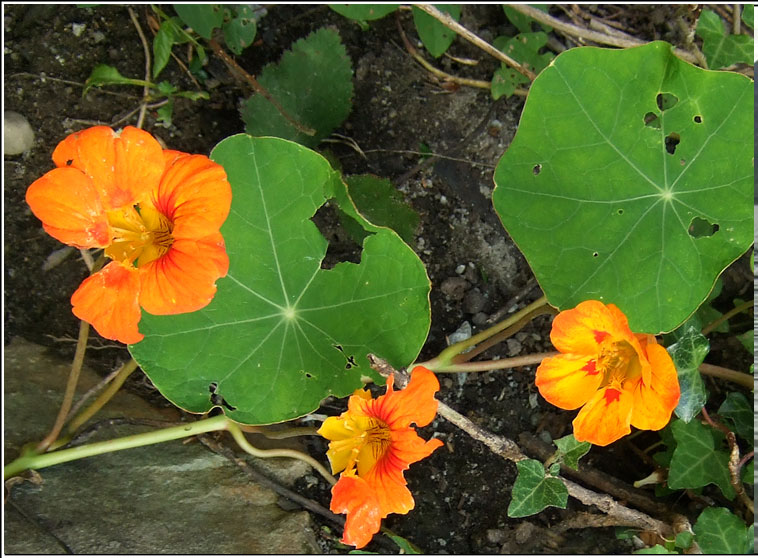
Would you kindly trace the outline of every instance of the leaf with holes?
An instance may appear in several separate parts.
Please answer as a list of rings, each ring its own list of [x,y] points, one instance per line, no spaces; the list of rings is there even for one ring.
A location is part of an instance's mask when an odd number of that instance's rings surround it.
[[[512,498],[507,511],[508,516],[514,518],[536,514],[549,506],[553,506],[565,509],[568,497],[568,491],[564,483],[558,478],[547,476],[543,464],[536,460],[526,459],[516,463],[518,471],[518,475],[512,491]]]
[[[412,7],[413,18],[416,29],[422,42],[431,55],[438,59],[449,48],[457,34],[435,18],[415,6]],[[448,14],[456,21],[460,20],[461,6],[456,4],[448,5],[443,5],[438,4],[433,5],[442,12]]]
[[[215,147],[210,157],[225,167],[233,192],[231,212],[222,229],[230,262],[228,275],[218,281],[218,291],[210,305],[197,312],[173,316],[144,315],[139,325],[145,340],[129,347],[133,356],[162,394],[179,407],[200,414],[220,405],[231,419],[245,424],[265,424],[291,419],[315,410],[326,395],[346,396],[362,385],[361,377],[380,379],[370,368],[365,354],[372,352],[387,359],[396,367],[408,365],[416,357],[426,337],[430,322],[429,295],[430,285],[422,262],[394,231],[370,225],[354,210],[342,181],[323,157],[297,144],[276,138],[254,138],[243,133],[226,139]],[[360,264],[340,262],[331,269],[321,269],[328,244],[310,217],[332,197],[371,233],[363,242]]]
[[[695,33],[703,39],[702,51],[710,68],[715,69],[726,67],[739,62],[750,64],[753,59],[754,49],[754,39],[747,35],[737,35],[727,33],[723,22],[718,14],[709,10],[702,10]]]
[[[288,115],[299,123],[315,130],[315,135],[311,136],[298,129],[274,107],[271,102],[258,93],[248,99],[242,111],[247,133],[260,136],[270,135],[292,140],[313,148],[346,119],[351,110],[353,90],[351,62],[337,32],[325,27],[294,43],[291,50],[284,53],[279,64],[270,64],[265,67],[258,78],[259,82],[281,106]]]
[[[213,30],[222,26],[224,19],[224,11],[223,6],[216,4],[174,4],[173,6],[179,17],[199,35],[205,39],[211,39]]]
[[[668,43],[656,42],[623,51],[589,47],[571,49],[559,55],[533,82],[514,140],[496,168],[493,204],[508,232],[524,254],[551,304],[565,310],[586,299],[597,299],[617,305],[628,317],[632,331],[655,333],[672,330],[696,310],[707,297],[721,271],[748,249],[752,241],[752,215],[749,211],[753,180],[752,81],[737,73],[704,71],[674,57]],[[692,228],[700,221],[708,221],[708,227]]]
[[[753,552],[753,538],[752,534],[742,520],[725,508],[717,508],[711,507],[703,510],[693,527],[696,541],[704,554],[745,554]]]
[[[680,398],[675,411],[676,415],[686,423],[692,420],[700,411],[707,401],[707,392],[699,368],[710,350],[708,339],[700,333],[699,329],[690,327],[680,338],[677,342],[667,348],[676,368],[680,387]]]

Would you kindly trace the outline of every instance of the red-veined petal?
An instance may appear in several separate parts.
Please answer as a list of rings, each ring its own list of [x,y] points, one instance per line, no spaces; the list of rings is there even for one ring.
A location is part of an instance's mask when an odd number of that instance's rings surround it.
[[[354,475],[342,475],[338,481],[332,489],[332,498],[330,506],[331,511],[335,513],[343,513],[347,514],[343,536],[341,542],[352,545],[358,548],[362,548],[370,542],[374,534],[380,530],[382,516],[376,494],[366,481]]]
[[[597,355],[599,348],[599,344],[609,336],[621,340],[625,340],[634,338],[624,314],[613,304],[606,305],[599,301],[589,300],[580,303],[573,309],[564,311],[557,315],[553,322],[551,332],[551,340],[554,346],[562,353],[581,355]]]
[[[542,397],[550,403],[560,408],[570,410],[575,409],[585,404],[597,391],[603,378],[603,374],[595,369],[593,356],[559,355],[543,359],[536,372],[535,383]]]
[[[90,179],[79,170],[72,168],[58,168],[50,171],[30,185],[26,193],[26,200],[32,211],[41,221],[46,232],[61,242],[80,248],[106,247],[110,242],[111,237],[106,214],[104,210],[97,190]]]
[[[387,386],[387,393],[370,402],[366,402],[366,408],[371,408],[370,414],[385,422],[392,430],[406,428],[412,423],[418,426],[425,426],[433,420],[437,413],[438,403],[434,396],[439,389],[439,382],[433,372],[421,366],[417,366],[412,370],[410,380],[404,389],[395,392],[392,386],[392,378],[388,379]]]
[[[575,438],[579,441],[586,441],[599,446],[605,446],[617,440],[631,432],[630,423],[633,401],[632,395],[626,390],[609,386],[597,391],[589,401],[582,408],[573,422]]]
[[[71,299],[74,314],[79,318],[91,324],[101,336],[128,344],[140,342],[144,337],[138,330],[138,324],[141,317],[141,310],[138,302],[140,285],[137,269],[127,267],[117,262],[112,262],[101,270],[84,280]]]
[[[680,397],[680,390],[676,368],[670,356],[665,348],[656,343],[647,345],[646,350],[651,370],[651,379],[649,385],[642,381],[638,382],[633,392],[634,401],[631,424],[637,428],[648,430],[658,430],[664,427],[670,419],[672,411],[676,408]]]

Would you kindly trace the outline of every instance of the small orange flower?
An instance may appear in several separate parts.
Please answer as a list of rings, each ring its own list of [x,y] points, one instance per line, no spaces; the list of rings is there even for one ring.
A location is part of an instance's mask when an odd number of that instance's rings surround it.
[[[659,430],[667,424],[680,396],[677,373],[672,360],[665,348],[658,344],[653,335],[632,333],[625,315],[613,304],[605,305],[599,301],[589,300],[579,304],[576,308],[562,312],[553,320],[551,341],[561,354],[543,360],[536,372],[536,384],[541,394],[548,402],[561,408],[571,410],[582,407],[574,421],[574,435],[577,440],[605,446],[632,432],[630,426],[647,430]]]
[[[327,418],[318,432],[330,441],[327,454],[334,474],[342,471],[339,481],[333,488],[330,508],[333,512],[347,514],[342,542],[360,548],[366,545],[379,530],[381,520],[390,513],[406,514],[416,505],[402,474],[410,465],[428,456],[443,443],[439,439],[423,440],[410,425],[425,426],[433,420],[437,411],[437,402],[433,394],[439,390],[439,383],[433,372],[419,366],[413,369],[407,388],[393,392],[393,376],[388,377],[386,394],[373,399],[367,390],[357,390],[349,399],[347,411],[338,417]]]
[[[173,314],[195,311],[207,305],[216,293],[215,281],[228,273],[228,258],[219,229],[227,217],[231,202],[231,189],[223,168],[204,156],[163,149],[148,132],[128,126],[119,134],[107,127],[97,126],[70,135],[58,145],[52,156],[57,167],[34,182],[27,190],[26,201],[49,234],[64,243],[80,248],[102,248],[111,261],[101,270],[86,279],[72,296],[73,314],[91,324],[103,337],[133,344],[144,339],[138,328],[142,308],[153,314]]]

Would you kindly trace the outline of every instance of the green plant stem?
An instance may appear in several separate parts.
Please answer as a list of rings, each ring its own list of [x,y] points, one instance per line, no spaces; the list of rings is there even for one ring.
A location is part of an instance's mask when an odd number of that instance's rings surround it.
[[[4,478],[7,479],[26,470],[35,470],[87,457],[179,439],[203,433],[226,429],[229,421],[224,414],[178,426],[85,445],[53,452],[40,454],[35,453],[23,455],[4,467]]]
[[[336,480],[319,462],[309,455],[299,451],[285,448],[271,449],[260,449],[252,446],[244,435],[239,425],[229,420],[226,425],[227,429],[241,448],[252,456],[260,458],[285,457],[297,459],[306,463],[316,470],[320,475],[332,485],[336,484]]]
[[[704,374],[727,380],[740,385],[749,390],[753,389],[754,380],[753,376],[745,373],[739,372],[719,366],[706,363],[702,363],[699,367],[699,371]]]
[[[728,320],[732,317],[742,312],[753,308],[754,301],[752,300],[746,301],[730,310],[706,326],[701,331],[702,335],[706,335],[714,330],[722,323]]]
[[[438,356],[424,364],[431,369],[437,370],[437,368],[448,366],[456,356],[462,353],[467,349],[498,334],[502,331],[519,322],[523,317],[528,315],[540,308],[547,306],[547,298],[543,296],[538,299],[515,314],[474,336],[449,346],[441,352]]]
[[[292,437],[296,437],[310,435],[318,435],[317,428],[313,427],[295,427],[278,430],[270,430],[265,427],[256,426],[238,425],[241,430],[249,433],[260,434],[269,439],[284,439]]]
[[[137,17],[134,11],[131,7],[127,7],[131,19],[137,31],[143,46],[145,58],[145,82],[143,86],[143,100],[140,106],[140,110],[136,126],[142,129],[147,108],[147,104],[152,86],[149,81],[151,76],[151,62],[150,49],[146,38],[142,30]]]
[[[36,447],[36,451],[40,453],[46,451],[57,438],[59,436],[72,405],[83,363],[86,350],[89,331],[89,325],[86,321],[81,321],[74,359],[65,390],[64,397],[55,422],[50,432]]]
[[[438,365],[426,363],[419,364],[428,368],[436,373],[444,373],[483,372],[493,370],[498,370],[538,364],[544,359],[558,355],[558,352],[547,352],[524,355],[511,358],[495,360],[470,362],[456,364]]]

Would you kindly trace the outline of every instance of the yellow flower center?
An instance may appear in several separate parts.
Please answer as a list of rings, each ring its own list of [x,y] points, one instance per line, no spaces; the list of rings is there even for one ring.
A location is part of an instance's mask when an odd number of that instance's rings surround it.
[[[642,370],[638,355],[634,348],[627,340],[613,340],[610,336],[601,342],[599,354],[595,364],[596,371],[603,374],[603,379],[600,387],[611,386],[619,390],[625,381],[638,379],[641,375]]]
[[[174,240],[172,235],[173,225],[168,219],[153,207],[146,204],[143,206],[137,205],[107,212],[109,225],[114,235],[112,243],[105,249],[105,254],[112,259],[138,267],[158,259],[167,253]]]

